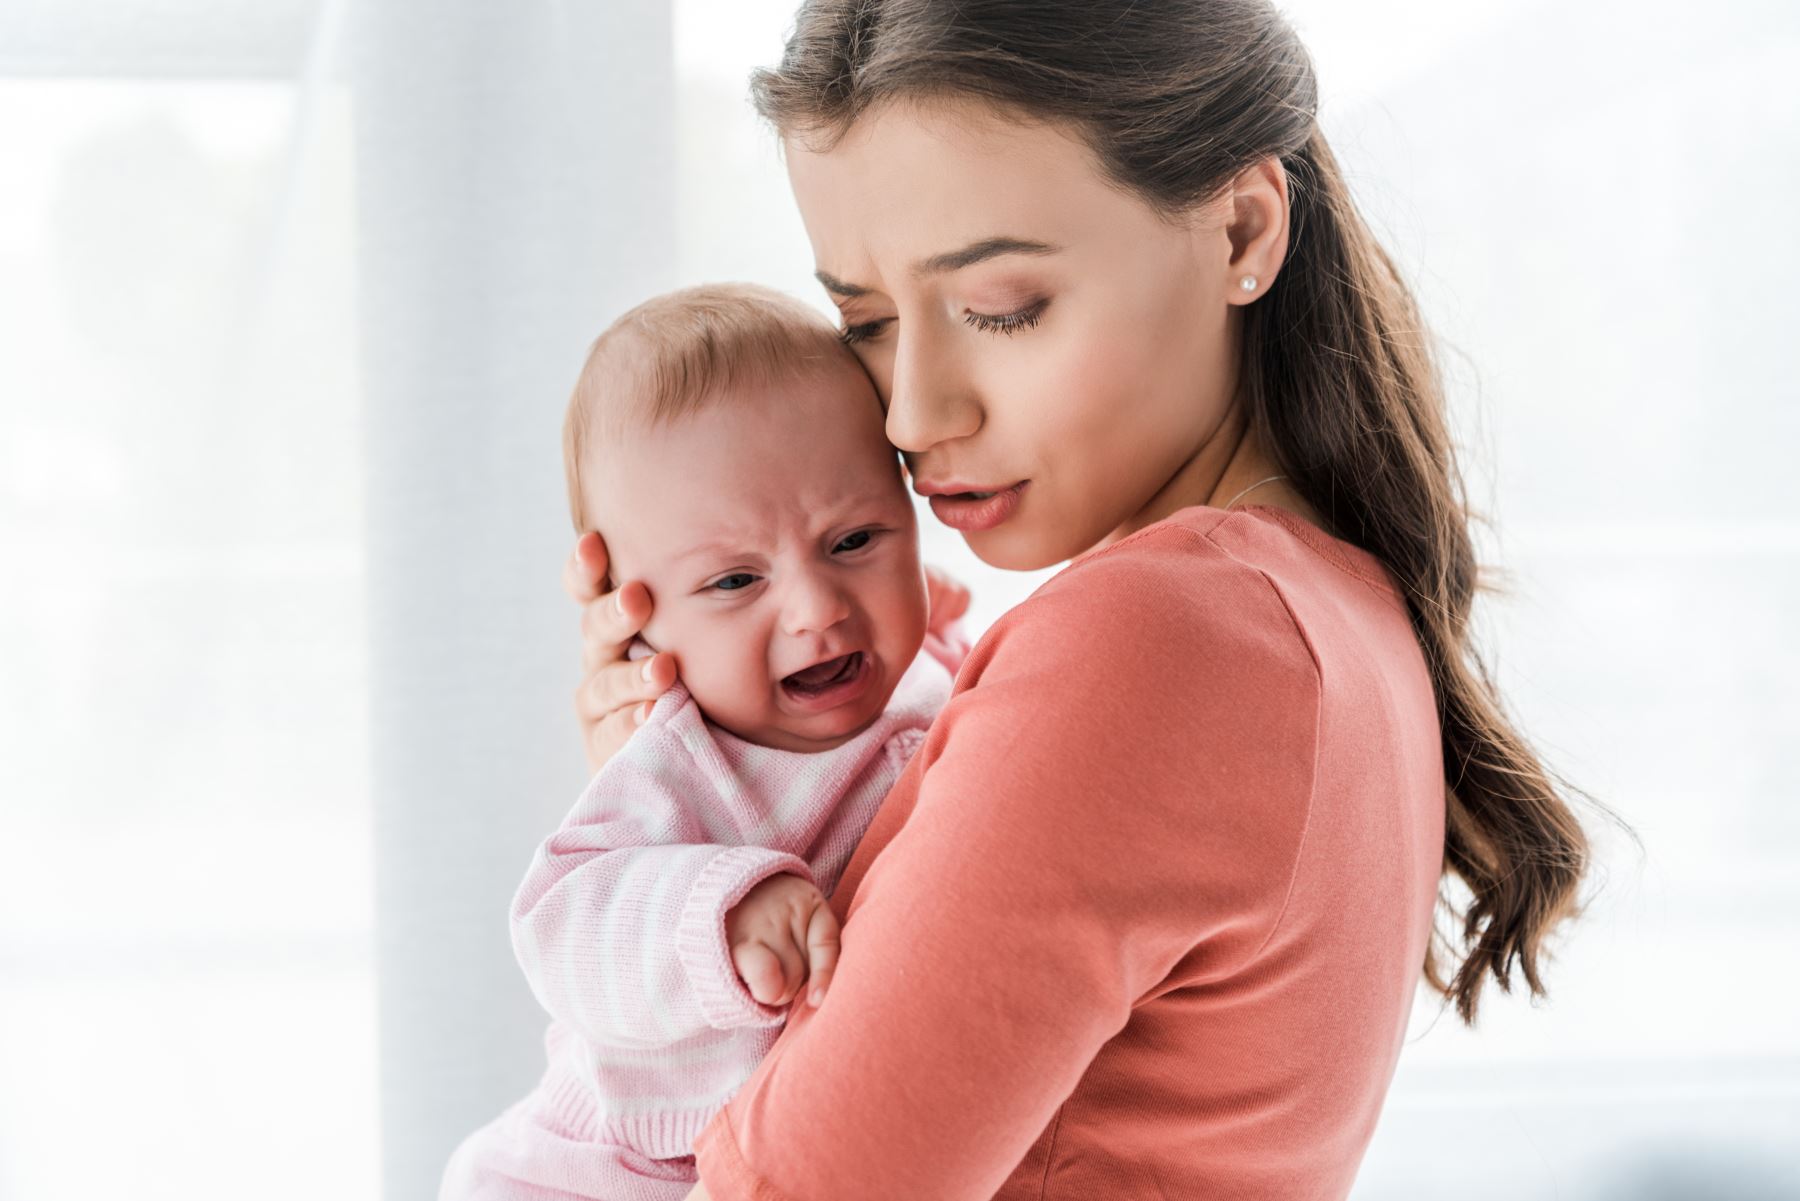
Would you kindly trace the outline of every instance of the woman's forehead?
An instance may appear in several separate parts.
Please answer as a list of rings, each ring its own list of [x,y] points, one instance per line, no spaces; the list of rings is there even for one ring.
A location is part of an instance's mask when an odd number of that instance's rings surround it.
[[[1011,120],[975,104],[953,114],[936,107],[890,105],[864,115],[831,150],[812,150],[790,140],[787,158],[790,181],[813,247],[818,269],[855,284],[854,271],[921,273],[932,260],[982,241],[1002,237],[1051,246],[1086,224],[1102,222],[1127,199],[1109,185],[1090,149],[1064,127]]]

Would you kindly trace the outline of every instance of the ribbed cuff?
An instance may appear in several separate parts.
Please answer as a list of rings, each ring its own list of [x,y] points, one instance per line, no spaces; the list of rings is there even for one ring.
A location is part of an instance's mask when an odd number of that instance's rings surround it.
[[[774,1026],[785,1018],[788,1008],[762,1005],[746,989],[733,967],[725,933],[725,918],[730,909],[763,879],[787,871],[812,881],[809,865],[797,856],[757,846],[734,846],[721,852],[706,864],[690,889],[676,928],[676,949],[702,1013],[710,1025],[718,1029]]]

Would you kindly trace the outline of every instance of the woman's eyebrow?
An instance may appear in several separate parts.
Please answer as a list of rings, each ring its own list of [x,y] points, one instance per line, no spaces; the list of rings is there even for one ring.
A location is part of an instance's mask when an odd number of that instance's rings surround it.
[[[1056,253],[1062,248],[1037,241],[1000,236],[980,240],[958,250],[942,253],[923,260],[913,266],[912,273],[917,277],[954,271],[992,258],[1010,254],[1048,255]]]
[[[1010,254],[1047,255],[1059,252],[1061,247],[1033,240],[1000,236],[980,240],[957,250],[940,253],[920,261],[912,266],[912,274],[917,277],[950,272],[994,258]],[[869,294],[871,289],[843,281],[821,269],[815,271],[815,276],[826,289],[835,295],[851,298]]]
[[[822,270],[815,270],[815,277],[827,290],[835,295],[847,298],[853,298],[869,294],[871,289],[841,281],[834,276]]]

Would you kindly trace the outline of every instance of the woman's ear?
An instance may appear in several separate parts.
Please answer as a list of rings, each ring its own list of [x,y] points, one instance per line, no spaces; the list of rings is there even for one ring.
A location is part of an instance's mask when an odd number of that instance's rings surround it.
[[[1242,171],[1230,187],[1225,231],[1231,247],[1225,293],[1240,303],[1247,303],[1266,292],[1285,259],[1289,227],[1289,192],[1286,171],[1278,158],[1269,155]]]

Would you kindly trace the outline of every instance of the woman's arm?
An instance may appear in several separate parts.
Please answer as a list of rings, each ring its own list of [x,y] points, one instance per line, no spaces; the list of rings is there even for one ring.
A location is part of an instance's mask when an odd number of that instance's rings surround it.
[[[1232,563],[1196,579],[1192,562],[1174,578],[1104,553],[1066,572],[1000,621],[973,653],[950,701],[888,803],[917,787],[913,810],[856,886],[831,991],[821,1009],[793,1014],[774,1050],[695,1144],[707,1195],[730,1201],[777,1195],[797,1201],[842,1197],[986,1201],[1044,1131],[1093,1059],[1178,961],[1226,973],[1250,959],[1275,927],[1292,873],[1309,803],[1319,684],[1309,651],[1265,578]]]

